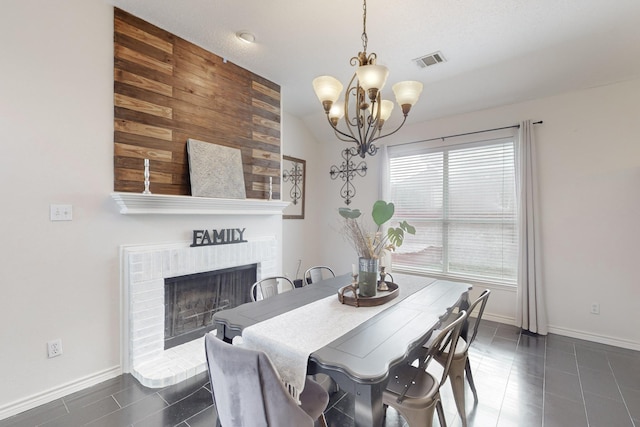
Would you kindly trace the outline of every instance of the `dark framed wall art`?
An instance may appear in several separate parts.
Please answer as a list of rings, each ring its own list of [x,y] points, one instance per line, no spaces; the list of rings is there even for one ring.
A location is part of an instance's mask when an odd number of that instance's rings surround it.
[[[281,192],[283,201],[287,201],[291,203],[283,212],[283,219],[304,219],[305,203],[306,160],[296,158],[284,155],[282,165],[282,188]]]

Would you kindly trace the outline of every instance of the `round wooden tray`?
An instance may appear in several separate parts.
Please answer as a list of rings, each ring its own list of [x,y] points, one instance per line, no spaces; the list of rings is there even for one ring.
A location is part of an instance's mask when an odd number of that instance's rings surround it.
[[[366,307],[382,305],[398,296],[399,292],[397,284],[390,282],[385,282],[389,290],[385,291],[377,290],[376,296],[370,297],[359,296],[357,289],[352,285],[348,285],[343,287],[338,290],[338,298],[341,303],[357,307]],[[348,292],[351,292],[354,296],[344,295]]]

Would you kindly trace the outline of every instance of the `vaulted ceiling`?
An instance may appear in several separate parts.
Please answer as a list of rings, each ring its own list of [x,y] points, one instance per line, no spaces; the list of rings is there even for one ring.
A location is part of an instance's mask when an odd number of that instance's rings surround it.
[[[424,91],[408,120],[415,122],[548,96],[559,93],[640,77],[640,0],[406,0],[396,1],[368,0],[367,5],[368,51],[378,54],[378,63],[389,66],[390,74],[383,95],[392,100],[391,84],[403,80],[423,81]],[[347,83],[353,72],[349,59],[362,50],[362,19],[363,5],[361,0],[296,1],[292,0],[107,0],[112,4],[281,85],[285,111],[304,120],[320,141],[331,137],[321,108],[310,83],[317,75],[330,74]],[[446,58],[447,62],[426,68],[419,68],[413,59],[438,51]],[[234,35],[243,29],[255,34],[255,44],[244,44]],[[401,114],[396,107],[395,121]]]

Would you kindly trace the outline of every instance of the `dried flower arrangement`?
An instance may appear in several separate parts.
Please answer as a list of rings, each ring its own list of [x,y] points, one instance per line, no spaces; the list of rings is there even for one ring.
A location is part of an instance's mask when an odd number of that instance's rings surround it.
[[[385,235],[381,226],[391,219],[395,211],[395,207],[393,203],[388,203],[382,200],[379,200],[374,203],[372,210],[372,218],[377,227],[374,232],[369,231],[361,219],[361,213],[360,209],[338,208],[339,213],[344,219],[343,230],[346,238],[356,251],[359,257],[373,259],[378,259],[384,255],[385,251],[392,251],[401,246],[404,240],[405,233],[415,234],[415,228],[405,221],[400,222],[397,227],[389,227]]]

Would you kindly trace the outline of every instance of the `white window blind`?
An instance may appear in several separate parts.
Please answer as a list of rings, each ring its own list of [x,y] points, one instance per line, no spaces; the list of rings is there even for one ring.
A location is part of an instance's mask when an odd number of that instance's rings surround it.
[[[401,270],[489,280],[515,284],[517,273],[517,209],[515,187],[514,143],[512,139],[421,150],[410,154],[390,153],[389,174],[390,198],[396,205],[396,220],[406,220],[417,229],[416,235],[407,237],[404,244],[392,256],[394,269]]]

